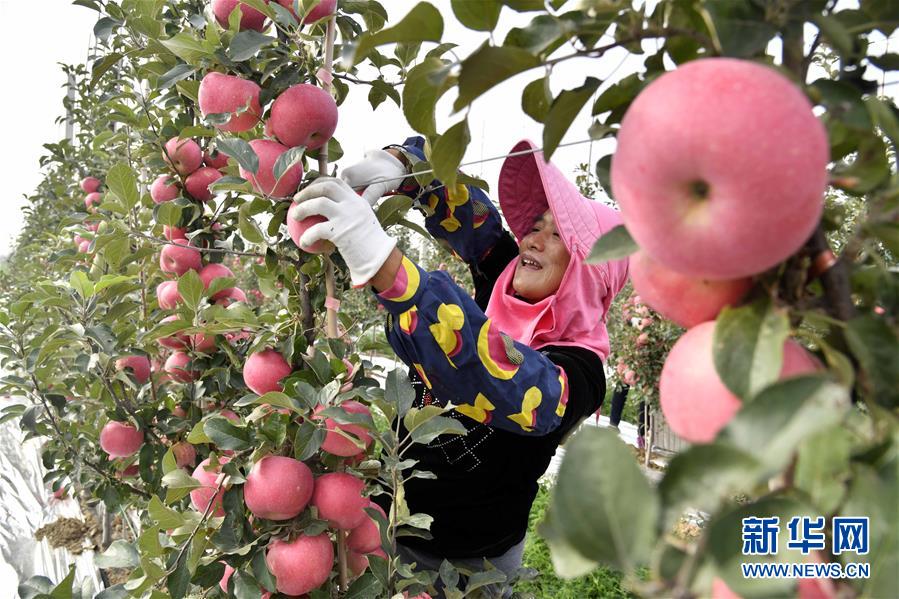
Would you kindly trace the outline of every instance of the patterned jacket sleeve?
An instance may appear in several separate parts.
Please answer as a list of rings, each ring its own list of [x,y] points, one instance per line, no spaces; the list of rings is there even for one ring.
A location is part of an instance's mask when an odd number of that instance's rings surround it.
[[[404,256],[393,285],[376,296],[388,312],[388,341],[403,361],[416,371],[435,396],[453,403],[456,410],[486,425],[523,435],[545,435],[558,427],[564,415],[568,401],[567,374],[544,354],[516,341],[497,329],[469,295],[455,284],[445,271],[426,272]]]
[[[410,177],[397,191],[416,198],[429,214],[425,220],[426,227],[433,237],[445,243],[454,254],[470,265],[475,264],[485,257],[499,240],[503,232],[502,222],[498,211],[484,191],[472,185],[457,184],[449,189],[436,179],[424,187],[419,186],[417,181]],[[410,137],[400,146],[393,146],[420,160],[424,160],[424,139],[420,137]]]

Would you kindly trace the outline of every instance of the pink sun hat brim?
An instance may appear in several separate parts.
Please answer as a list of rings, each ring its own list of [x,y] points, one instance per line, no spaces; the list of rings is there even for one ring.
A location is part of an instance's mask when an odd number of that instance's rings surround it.
[[[541,151],[534,151],[538,148],[531,140],[522,140],[513,147],[510,154],[531,150],[531,153],[508,157],[503,164],[499,178],[499,202],[503,215],[516,239],[520,241],[531,229],[536,218],[550,208],[557,228],[570,254],[586,257],[596,240],[615,226],[622,223],[619,214],[598,202],[585,198],[575,185],[551,163],[546,162]]]

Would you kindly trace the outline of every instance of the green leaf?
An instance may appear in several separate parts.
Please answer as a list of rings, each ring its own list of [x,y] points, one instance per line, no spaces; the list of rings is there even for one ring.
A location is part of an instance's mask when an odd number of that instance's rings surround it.
[[[720,444],[699,444],[691,447],[672,458],[658,487],[665,510],[665,528],[673,527],[686,508],[712,512],[719,504],[742,492],[753,489],[762,466],[751,455],[731,446]]]
[[[159,41],[162,45],[176,56],[189,63],[199,66],[202,59],[212,57],[211,53],[203,43],[185,31],[181,31],[169,39]]]
[[[344,599],[375,599],[384,596],[383,588],[379,580],[370,572],[366,572],[351,584]]]
[[[168,201],[154,206],[154,220],[159,224],[171,226],[176,226],[180,223],[183,207],[173,201]]]
[[[638,251],[639,247],[633,239],[624,225],[617,225],[597,239],[588,256],[585,262],[589,264],[595,264],[624,258]]]
[[[524,89],[522,93],[522,110],[537,122],[543,123],[549,110],[552,99],[548,85],[548,77],[542,77],[528,84]]]
[[[76,270],[71,273],[69,280],[70,287],[76,291],[76,293],[84,299],[88,299],[94,295],[94,287],[92,282],[84,271]]]
[[[637,96],[643,84],[635,73],[624,78],[604,91],[597,99],[592,108],[591,115],[596,116],[619,108],[628,104]]]
[[[766,22],[766,14],[764,9],[750,0],[706,0],[703,4],[703,11],[710,17],[712,33],[724,56],[739,58],[750,58],[764,51],[770,39],[777,34],[777,29]]]
[[[579,430],[568,443],[553,492],[549,512],[552,518],[540,531],[572,547],[584,560],[608,564],[627,573],[635,567],[647,563],[656,538],[656,523],[660,509],[658,497],[637,465],[629,448],[611,430],[586,427]]]
[[[881,319],[870,314],[849,320],[846,329],[846,338],[850,348],[861,366],[861,384],[872,399],[878,403],[889,408],[899,406],[899,334]]]
[[[413,442],[421,444],[427,444],[431,442],[439,436],[445,434],[450,434],[465,435],[467,431],[464,425],[458,420],[453,418],[442,416],[435,416],[428,419],[411,430],[410,434]]]
[[[265,35],[254,30],[250,29],[237,33],[232,40],[228,48],[228,56],[233,60],[237,62],[243,62],[255,56],[260,49],[276,41],[275,37]]]
[[[188,270],[185,274],[180,277],[177,284],[179,293],[184,300],[186,306],[192,309],[196,309],[199,305],[203,297],[204,291],[204,285],[198,274],[195,270]]]
[[[486,43],[462,62],[459,78],[459,94],[454,106],[454,111],[458,111],[469,105],[478,97],[501,82],[517,74],[540,65],[540,60],[532,54],[522,49],[511,47],[495,47]]]
[[[237,427],[228,420],[222,417],[212,417],[205,421],[204,427],[204,431],[211,441],[220,449],[240,451],[251,447],[248,431],[242,427]]]
[[[187,560],[179,552],[176,556],[176,561],[174,570],[167,576],[166,583],[166,588],[173,599],[181,599],[185,596],[190,585],[190,581],[191,575],[187,564]]]
[[[772,305],[770,301],[764,299],[739,308],[725,308],[716,321],[713,346],[714,361],[717,372],[722,381],[732,393],[745,400],[751,399],[760,390],[778,379],[782,368],[783,346],[789,334],[790,327],[787,312]]]
[[[259,168],[259,159],[255,152],[248,142],[238,138],[221,138],[216,141],[216,148],[221,152],[236,160],[243,169],[251,173],[256,174]]]
[[[492,31],[497,25],[502,5],[496,0],[481,0],[474,2],[467,0],[452,0],[451,5],[453,12],[458,20],[467,28],[479,31]]]
[[[153,496],[149,501],[148,510],[150,518],[155,524],[157,529],[164,530],[179,528],[185,524],[185,520],[179,512],[164,505],[157,496]]]
[[[274,165],[273,170],[273,174],[277,183],[289,169],[302,161],[305,148],[301,146],[297,146],[290,149],[279,156]]]
[[[718,436],[718,443],[728,444],[758,459],[767,470],[766,474],[773,475],[788,464],[799,444],[808,436],[835,425],[841,421],[849,405],[848,390],[819,377],[805,376],[786,379],[763,390],[753,401],[746,403]]]
[[[553,101],[545,118],[543,134],[543,156],[548,160],[554,152],[566,132],[577,115],[600,85],[600,80],[589,76],[581,87],[569,90],[565,90]]]
[[[75,566],[74,564],[69,567],[69,571],[66,577],[50,591],[50,597],[53,599],[73,599],[73,586],[75,578]]]
[[[113,542],[103,553],[95,556],[94,562],[97,567],[104,568],[134,568],[139,566],[139,556],[137,551],[133,545],[123,540],[118,540]]]
[[[711,523],[707,525],[708,545],[706,553],[717,565],[716,574],[721,577],[732,591],[745,599],[794,596],[795,581],[787,579],[756,579],[743,577],[740,564],[747,561],[747,556],[743,555],[742,520],[749,517],[778,517],[782,533],[786,533],[786,524],[794,516],[816,516],[811,510],[791,499],[779,497],[768,497],[748,505],[741,505],[717,515]],[[780,563],[796,561],[794,552],[785,550],[785,534],[780,534],[780,550],[776,554],[752,556],[752,563]]]
[[[306,420],[300,426],[297,431],[294,441],[294,455],[295,459],[302,461],[310,458],[318,452],[325,438],[326,434],[325,430],[316,426],[310,421]]]
[[[359,36],[355,45],[347,43],[344,53],[343,61],[351,66],[356,65],[367,56],[371,49],[384,44],[406,42],[421,42],[425,41],[440,42],[443,33],[444,25],[440,12],[432,5],[426,2],[420,2],[402,19],[394,26],[372,33],[367,32]]]
[[[434,172],[434,176],[438,179],[448,188],[453,188],[455,185],[457,170],[470,140],[467,118],[450,127],[436,142],[433,147],[430,159]]]
[[[241,236],[247,241],[251,243],[262,244],[266,242],[265,237],[259,227],[258,223],[253,219],[249,213],[249,208],[250,204],[243,204],[238,211],[238,226]]]
[[[195,445],[199,444],[212,443],[211,439],[205,434],[204,427],[205,423],[202,421],[195,424],[191,431],[186,438],[188,442]]]
[[[866,106],[873,121],[883,132],[890,140],[895,151],[899,152],[899,120],[897,108],[893,102],[886,98],[881,98],[871,95],[864,100]]]
[[[167,90],[178,82],[188,78],[197,71],[197,67],[192,66],[184,63],[180,63],[168,71],[157,80],[157,88],[161,90]]]
[[[794,483],[797,488],[807,493],[817,509],[824,513],[833,513],[841,501],[845,491],[843,478],[848,470],[853,435],[841,425],[822,430],[809,436],[800,446],[794,476]]]
[[[502,45],[522,48],[536,55],[546,56],[565,43],[569,36],[569,30],[565,26],[565,21],[549,15],[538,15],[526,26],[522,28],[511,28]]]
[[[431,75],[445,68],[445,63],[437,58],[428,58],[408,71],[402,93],[402,105],[404,114],[410,126],[417,131],[427,136],[436,135],[435,107],[438,100],[447,89],[447,84],[437,85],[432,82]]]
[[[411,385],[405,372],[400,369],[394,369],[387,374],[385,388],[385,400],[389,403],[395,406],[397,415],[400,418],[404,417],[411,407],[415,398],[415,392]]]
[[[123,163],[119,163],[111,168],[107,174],[106,183],[110,192],[116,196],[128,210],[140,203],[140,195],[137,186],[137,178],[132,168]]]
[[[853,38],[841,21],[836,17],[829,15],[819,14],[812,19],[814,23],[832,46],[844,58],[853,56]]]

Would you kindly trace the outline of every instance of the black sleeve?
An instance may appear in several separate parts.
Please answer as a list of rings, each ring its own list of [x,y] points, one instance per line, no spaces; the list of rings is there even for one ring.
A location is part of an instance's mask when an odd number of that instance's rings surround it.
[[[583,420],[598,410],[601,406],[605,395],[606,385],[602,362],[594,352],[583,348],[563,346],[547,346],[540,350],[555,364],[564,369],[568,382],[568,401],[563,418],[558,430],[563,437],[576,427]]]
[[[504,230],[500,238],[485,258],[478,263],[470,265],[470,269],[475,287],[475,302],[482,310],[486,310],[495,283],[499,276],[509,263],[518,256],[519,252],[518,246],[510,233]]]

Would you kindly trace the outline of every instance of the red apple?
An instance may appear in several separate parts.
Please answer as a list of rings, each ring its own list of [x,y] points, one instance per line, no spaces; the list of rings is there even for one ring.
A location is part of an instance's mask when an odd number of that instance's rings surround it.
[[[143,444],[144,437],[142,432],[129,423],[125,423],[111,420],[102,428],[99,439],[101,448],[112,458],[128,457],[138,452]]]
[[[232,115],[227,123],[214,127],[227,132],[242,132],[252,129],[258,122],[262,113],[259,101],[260,87],[254,82],[238,77],[210,71],[202,80],[199,88],[198,101],[202,115],[219,114],[228,113]]]
[[[164,225],[163,230],[163,235],[167,240],[172,241],[175,239],[182,239],[186,238],[187,228],[179,227],[173,227],[168,225]]]
[[[295,517],[303,511],[312,496],[314,483],[312,472],[304,463],[289,457],[269,455],[263,458],[254,465],[247,477],[244,487],[244,500],[248,509],[256,516],[272,520],[287,520]]]
[[[193,445],[187,442],[182,441],[172,445],[172,451],[176,461],[176,465],[180,468],[195,464],[196,459],[196,451]]]
[[[92,176],[88,176],[81,180],[80,184],[81,190],[88,194],[98,191],[101,184],[100,180]]]
[[[651,258],[646,252],[641,250],[630,257],[629,270],[634,289],[639,292],[649,306],[670,320],[683,327],[688,328],[709,320],[714,320],[723,308],[737,304],[752,286],[752,280],[748,278],[729,280],[710,280],[689,277],[667,268]]]
[[[317,254],[330,253],[334,251],[335,247],[330,241],[322,240],[316,242],[310,246],[306,247],[300,245],[300,240],[305,232],[314,225],[328,220],[321,216],[311,216],[299,221],[296,220],[290,216],[291,212],[299,203],[293,202],[289,208],[286,222],[288,233],[294,243],[304,251]]]
[[[738,279],[764,271],[796,252],[810,236],[821,216],[830,153],[826,132],[812,111],[812,105],[798,87],[771,68],[754,62],[727,58],[710,58],[692,61],[654,80],[632,103],[621,124],[611,170],[612,189],[630,234],[654,259],[686,276],[711,279]]]
[[[216,295],[215,304],[224,306],[226,307],[232,303],[237,302],[242,302],[246,303],[247,299],[246,294],[239,288],[233,287],[224,290]]]
[[[211,200],[214,196],[213,192],[209,190],[209,186],[223,176],[219,170],[208,166],[199,168],[187,177],[185,181],[185,187],[188,194],[194,199],[201,202],[206,202]]]
[[[241,11],[241,16],[239,28],[242,31],[249,29],[260,31],[264,31],[266,19],[265,15],[238,0],[213,0],[212,5],[213,13],[218,23],[224,28],[229,28],[229,18],[231,14],[239,4]]]
[[[351,530],[362,524],[368,516],[364,510],[369,504],[369,498],[361,496],[365,486],[363,481],[349,474],[339,472],[324,474],[316,479],[311,504],[317,507],[319,518],[328,520],[330,527],[345,530]]]
[[[345,457],[355,456],[365,451],[365,448],[361,449],[348,439],[335,431],[340,430],[346,432],[362,441],[367,448],[371,441],[371,436],[367,429],[357,424],[339,424],[331,418],[327,418],[325,422],[327,431],[325,439],[321,446],[323,450],[334,455]],[[340,407],[349,414],[370,414],[369,408],[354,399],[342,403]],[[322,405],[315,409],[316,414],[326,407]],[[316,419],[321,418],[315,415]]]
[[[190,270],[199,270],[202,266],[202,261],[200,252],[196,249],[191,247],[186,247],[190,242],[185,239],[175,239],[173,244],[166,244],[161,251],[159,263],[162,271],[180,276]]]
[[[303,24],[309,24],[334,14],[336,7],[337,0],[321,0],[314,5],[303,20]],[[276,0],[277,3],[288,9],[297,21],[300,21],[299,15],[294,9],[294,0]]]
[[[216,349],[215,335],[208,335],[204,333],[196,333],[189,337],[191,346],[194,351],[199,353],[210,354]]]
[[[132,355],[127,357],[119,358],[115,363],[115,368],[120,371],[124,371],[126,368],[131,370],[132,374],[137,382],[143,384],[150,378],[150,364],[149,360],[146,356],[138,355]]]
[[[186,350],[190,341],[189,336],[181,332],[177,332],[168,336],[158,338],[157,341],[162,347],[178,350]],[[164,318],[159,322],[163,323],[181,320],[180,319],[179,315],[171,315]]]
[[[165,309],[174,309],[183,299],[180,295],[177,285],[177,281],[165,281],[157,286],[156,293],[159,307]]]
[[[164,367],[166,373],[168,374],[176,381],[184,383],[191,382],[197,378],[197,373],[189,368],[191,361],[191,357],[187,354],[181,351],[174,351],[166,361]]]
[[[277,539],[270,543],[266,552],[266,562],[270,570],[275,577],[277,591],[289,595],[300,595],[318,588],[329,579],[334,560],[334,552],[332,543],[327,533],[314,536],[300,535],[292,541]]]
[[[673,431],[684,439],[692,443],[706,443],[712,441],[723,427],[730,421],[741,406],[741,401],[727,389],[715,370],[713,352],[714,320],[696,326],[687,331],[675,344],[665,361],[659,382],[660,404],[666,420]],[[795,341],[787,340],[783,348],[783,363],[780,374],[781,379],[813,372],[821,368],[817,360]]]
[[[377,550],[381,547],[381,540],[380,531],[375,520],[369,516],[358,526],[351,531],[347,538],[347,546],[350,550],[364,554]],[[368,508],[377,510],[380,514],[386,518],[386,515],[381,507],[373,502],[369,501]]]
[[[202,513],[212,504],[210,515],[214,517],[224,516],[224,511],[222,505],[222,497],[224,493],[224,488],[216,495],[217,483],[221,468],[209,469],[210,463],[210,458],[205,458],[194,470],[192,475],[202,486],[190,491],[191,503],[196,510]],[[219,466],[231,461],[228,457],[218,457]]]
[[[156,178],[150,188],[151,199],[157,204],[173,200],[180,196],[180,187],[176,179],[170,175],[163,174]]]
[[[239,170],[240,176],[249,181],[257,192],[277,198],[282,198],[294,195],[302,179],[303,169],[301,164],[296,164],[286,171],[279,180],[275,179],[273,170],[279,156],[290,149],[276,141],[260,139],[249,142],[259,159],[259,167],[255,175],[240,167]]]
[[[221,170],[227,167],[229,159],[227,155],[217,150],[213,150],[210,152],[208,151],[204,153],[204,165]]]
[[[274,350],[268,349],[255,353],[249,356],[244,365],[243,372],[244,381],[248,388],[258,395],[263,395],[268,392],[277,391],[282,391],[283,387],[280,383],[281,379],[287,377],[292,371],[291,365],[285,360],[281,354]]]
[[[234,273],[227,267],[220,263],[210,263],[198,271],[199,276],[203,283],[206,290],[215,279],[224,278],[234,278]],[[227,289],[218,292],[211,297],[215,300],[226,295]]]
[[[88,240],[82,240],[78,245],[78,252],[81,253],[88,253],[90,249],[90,243],[92,243]]]
[[[93,207],[99,205],[102,201],[102,194],[98,192],[92,192],[87,195],[84,199],[84,205],[88,211],[93,211]]]
[[[165,150],[163,153],[163,160],[183,176],[187,176],[195,171],[201,166],[203,159],[203,154],[198,144],[193,139],[188,139],[182,140],[176,137],[169,140],[165,145]]]
[[[351,550],[347,552],[347,558],[349,570],[353,577],[357,577],[363,573],[369,566],[368,555],[375,555],[387,560],[388,558],[387,554],[382,549],[378,548],[372,551],[371,551],[366,554]]]
[[[273,103],[270,120],[273,132],[280,142],[291,147],[302,146],[311,150],[319,148],[331,138],[337,126],[338,114],[336,102],[330,94],[322,89],[310,84],[297,84],[284,91]]]

